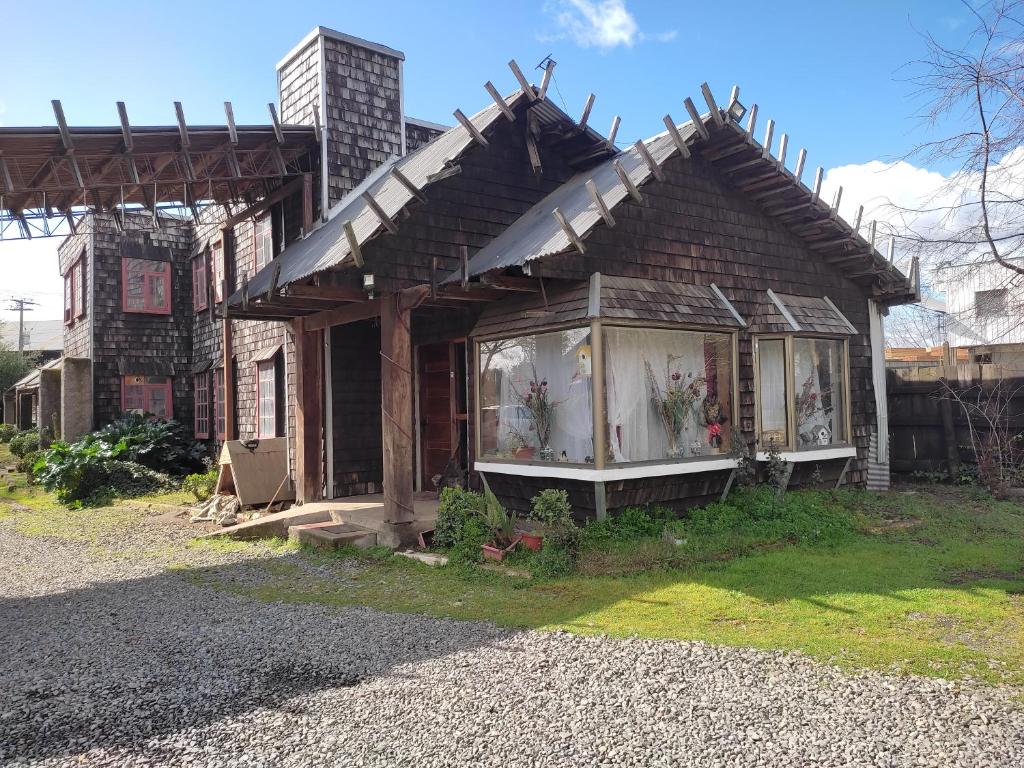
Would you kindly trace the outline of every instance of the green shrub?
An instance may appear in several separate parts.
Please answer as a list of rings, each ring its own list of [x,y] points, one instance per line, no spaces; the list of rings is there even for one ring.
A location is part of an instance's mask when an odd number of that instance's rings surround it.
[[[613,541],[623,541],[661,535],[666,525],[677,517],[672,510],[660,507],[651,509],[636,507],[628,507],[618,514],[610,516],[603,520],[591,520],[584,530],[584,539],[587,544],[598,544]]]
[[[182,483],[182,490],[191,493],[197,501],[204,501],[208,499],[213,495],[216,488],[219,473],[216,469],[203,473],[195,473],[187,475]]]
[[[40,447],[40,439],[38,430],[26,430],[15,435],[10,441],[9,445],[11,453],[17,457],[22,457],[27,453],[38,451]]]
[[[531,499],[531,514],[532,518],[541,522],[548,526],[557,527],[572,523],[571,516],[572,510],[566,490],[545,489]]]
[[[464,535],[464,528],[469,520],[478,518],[484,508],[484,497],[480,494],[457,487],[448,487],[441,489],[433,542],[436,547],[443,549],[449,549],[458,545]]]
[[[4,444],[9,443],[12,438],[17,434],[18,430],[14,425],[8,424],[0,424],[0,444]]]
[[[767,487],[742,489],[725,501],[692,510],[688,519],[678,520],[667,525],[667,533],[680,543],[681,552],[699,558],[726,554],[737,555],[756,547],[780,543],[813,543],[817,545],[836,544],[854,534],[858,528],[853,514],[838,504],[829,492],[801,491],[779,497],[775,489]]]
[[[35,478],[46,490],[55,492],[62,503],[84,502],[88,504],[114,495],[124,497],[150,493],[167,485],[170,473],[179,475],[202,468],[203,447],[190,438],[186,429],[177,422],[154,420],[135,415],[129,415],[71,444],[57,441],[38,459],[34,467]]]
[[[533,571],[537,576],[549,578],[569,575],[575,571],[579,561],[581,545],[583,537],[583,530],[570,522],[553,530],[548,531],[545,535],[542,547],[534,559]]]
[[[41,451],[29,451],[20,457],[16,464],[16,471],[26,474],[31,482],[33,476],[33,470],[36,463],[41,455]]]
[[[459,531],[459,536],[448,552],[449,564],[456,566],[481,562],[482,556],[482,547],[491,537],[491,533],[481,516],[475,515],[465,520]]]

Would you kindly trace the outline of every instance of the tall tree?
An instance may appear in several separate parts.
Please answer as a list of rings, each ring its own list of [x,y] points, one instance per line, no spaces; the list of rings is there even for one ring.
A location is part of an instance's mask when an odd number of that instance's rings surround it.
[[[22,353],[15,349],[9,348],[0,335],[0,393],[5,391],[21,378],[27,374],[32,367],[33,361],[30,356]]]

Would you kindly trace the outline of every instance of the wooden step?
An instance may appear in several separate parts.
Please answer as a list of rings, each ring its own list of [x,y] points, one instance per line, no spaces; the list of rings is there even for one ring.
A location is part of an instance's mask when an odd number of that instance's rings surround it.
[[[302,544],[325,549],[335,549],[347,546],[354,546],[358,548],[369,548],[377,545],[377,534],[373,531],[348,524],[340,524],[332,521],[315,523],[295,525],[288,527],[288,536],[290,540],[298,542]]]

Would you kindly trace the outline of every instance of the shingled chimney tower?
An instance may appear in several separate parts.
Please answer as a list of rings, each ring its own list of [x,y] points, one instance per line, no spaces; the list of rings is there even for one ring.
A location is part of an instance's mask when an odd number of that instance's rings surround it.
[[[320,191],[322,209],[325,213],[380,165],[392,156],[405,154],[405,120],[403,112],[403,52],[323,27],[316,27],[278,63],[277,68],[281,120],[285,123],[313,125],[315,109],[319,112],[323,133],[321,147],[322,186]]]

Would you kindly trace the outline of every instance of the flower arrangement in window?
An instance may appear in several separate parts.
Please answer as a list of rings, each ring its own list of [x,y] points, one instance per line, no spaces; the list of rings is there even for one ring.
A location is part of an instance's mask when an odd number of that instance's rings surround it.
[[[666,356],[666,368],[664,382],[660,384],[649,362],[644,363],[648,380],[652,402],[662,421],[668,445],[667,454],[669,458],[682,458],[685,454],[685,446],[680,445],[681,433],[688,422],[696,419],[699,408],[698,403],[703,397],[702,389],[706,384],[706,379],[689,372],[684,376],[679,370],[672,370],[674,363],[682,358],[671,354]]]
[[[529,383],[529,392],[521,392],[514,390],[514,396],[519,405],[525,409],[529,415],[530,421],[528,431],[535,435],[539,448],[540,459],[546,461],[554,461],[554,449],[549,445],[552,426],[559,402],[551,399],[547,380],[539,377],[534,370],[534,377]],[[510,434],[513,443],[518,444],[517,457],[526,458],[533,457],[525,454],[530,450],[530,439],[515,427],[510,427]]]
[[[800,394],[797,396],[795,405],[797,424],[797,431],[803,444],[817,443],[821,445],[828,445],[831,440],[831,431],[827,424],[821,422],[830,421],[833,410],[831,403],[826,405],[823,399],[831,393],[830,387],[819,390],[815,390],[814,375],[812,372],[803,382]],[[810,428],[805,429],[808,424]]]

